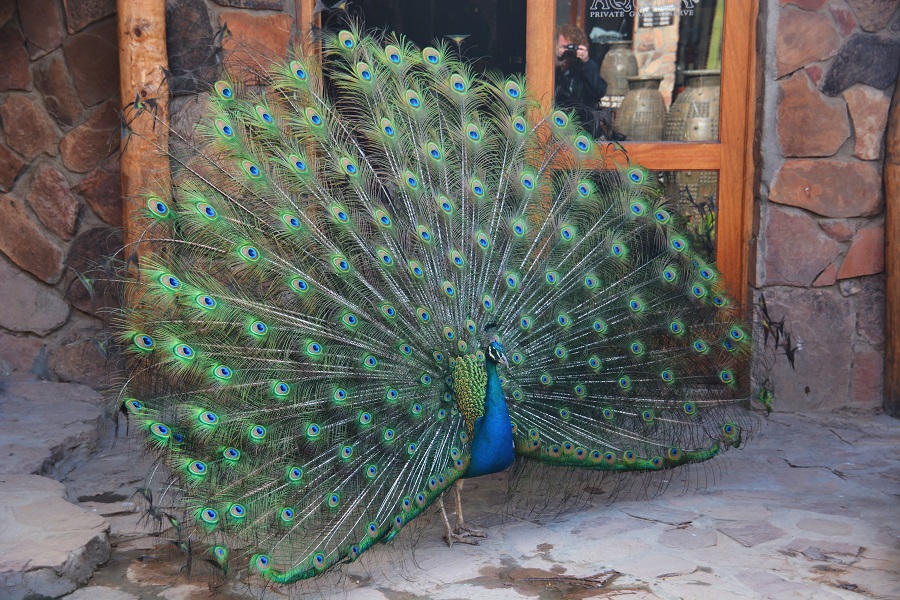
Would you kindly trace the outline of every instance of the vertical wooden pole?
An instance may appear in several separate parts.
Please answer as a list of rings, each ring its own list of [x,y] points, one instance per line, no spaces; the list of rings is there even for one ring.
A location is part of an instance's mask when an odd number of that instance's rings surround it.
[[[526,29],[527,34],[526,59],[526,79],[531,92],[537,94],[537,98],[544,112],[549,111],[552,106],[552,94],[554,87],[555,53],[556,42],[555,38],[556,22],[555,0],[527,0]]]
[[[900,417],[900,80],[898,80],[893,94],[886,133],[886,152],[884,168],[884,179],[886,212],[885,219],[885,259],[886,281],[884,401],[885,412],[895,417]]]
[[[170,174],[167,154],[169,113],[168,101],[169,95],[163,69],[168,67],[165,32],[165,0],[117,0],[118,39],[121,100],[125,119],[131,132],[123,141],[121,168],[125,256],[134,251],[140,232],[135,230],[133,219],[139,204],[138,194],[150,184],[160,189],[168,189]],[[134,109],[137,102],[142,110]]]
[[[724,118],[720,118],[720,148],[722,153],[719,180],[717,231],[717,265],[725,280],[731,296],[742,302],[748,301],[748,265],[752,202],[752,192],[746,184],[747,161],[752,161],[752,135],[748,140],[748,120],[752,118],[751,106],[755,106],[755,41],[758,0],[746,0],[738,2],[729,2],[725,8],[722,54],[722,67],[720,113]]]
[[[315,0],[295,0],[294,4],[295,8],[295,14],[296,32],[302,42],[304,52],[309,53],[316,48],[311,32],[312,27],[317,27],[321,25],[321,14],[313,16],[316,4]]]

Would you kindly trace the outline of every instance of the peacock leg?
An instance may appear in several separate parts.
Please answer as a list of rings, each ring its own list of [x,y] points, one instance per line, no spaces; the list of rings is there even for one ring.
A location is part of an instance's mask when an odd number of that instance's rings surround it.
[[[438,501],[441,511],[445,527],[445,533],[443,538],[451,548],[454,542],[459,542],[474,545],[478,545],[477,540],[470,539],[467,534],[460,535],[453,532],[446,512],[442,497],[439,497]]]
[[[457,535],[487,538],[487,535],[481,530],[467,527],[464,522],[461,499],[461,490],[463,486],[463,480],[458,480],[455,484],[456,496],[456,510],[457,522],[454,531]]]

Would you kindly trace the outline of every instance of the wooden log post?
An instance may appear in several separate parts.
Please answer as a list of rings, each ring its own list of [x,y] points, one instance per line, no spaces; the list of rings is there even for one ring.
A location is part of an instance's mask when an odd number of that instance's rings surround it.
[[[900,417],[900,80],[898,80],[894,91],[889,114],[886,136],[886,151],[884,169],[884,179],[886,214],[885,219],[885,259],[886,281],[884,399],[884,408],[887,413],[895,417]]]
[[[169,92],[163,69],[168,68],[165,31],[165,0],[117,0],[117,8],[120,90],[124,119],[128,129],[122,143],[121,170],[125,258],[137,251],[136,244],[140,234],[134,226],[134,216],[140,204],[139,193],[151,183],[160,189],[168,189],[170,176],[168,158],[165,152],[168,144]]]
[[[526,8],[526,29],[527,33],[526,62],[526,78],[530,91],[539,94],[537,98],[541,105],[541,110],[546,114],[552,107],[555,71],[556,49],[556,22],[555,3],[547,0],[528,0]]]

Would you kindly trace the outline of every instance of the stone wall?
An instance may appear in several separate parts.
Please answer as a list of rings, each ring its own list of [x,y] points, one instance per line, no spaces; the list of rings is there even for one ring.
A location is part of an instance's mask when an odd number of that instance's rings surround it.
[[[884,326],[884,207],[882,173],[886,119],[900,64],[900,5],[894,0],[766,0],[764,10],[767,34],[763,117],[761,121],[762,157],[756,285],[764,293],[773,317],[787,316],[795,338],[803,344],[795,374],[781,357],[775,369],[778,405],[781,410],[874,410],[882,405]]]
[[[32,371],[46,378],[99,384],[106,368],[98,346],[102,345],[99,312],[107,302],[99,292],[94,300],[77,280],[76,271],[83,273],[120,245],[121,208],[117,150],[119,143],[118,57],[116,41],[115,0],[0,0],[0,159],[0,361],[15,370]]]
[[[44,378],[103,386],[111,374],[101,349],[105,347],[103,319],[120,300],[96,277],[104,262],[121,248],[122,209],[118,151],[121,134],[115,0],[0,0],[0,189],[0,370],[32,371]],[[172,69],[180,91],[190,91],[196,78],[207,80],[217,73],[216,55],[211,55],[213,34],[226,22],[233,35],[226,44],[232,58],[241,58],[236,40],[280,56],[286,52],[294,30],[293,3],[287,0],[174,0],[167,4],[167,21]],[[95,290],[89,294],[78,275],[87,273]]]

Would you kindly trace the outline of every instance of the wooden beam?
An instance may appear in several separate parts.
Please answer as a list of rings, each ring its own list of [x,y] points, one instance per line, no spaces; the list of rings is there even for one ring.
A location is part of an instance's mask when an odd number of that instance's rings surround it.
[[[139,193],[152,183],[157,189],[169,189],[169,160],[167,155],[169,114],[169,93],[163,70],[168,67],[165,32],[165,0],[117,0],[118,41],[121,101],[125,117],[131,132],[125,140],[121,158],[121,173],[123,204],[124,241],[126,258],[133,250],[141,232],[135,231],[134,217],[140,207]]]
[[[294,4],[295,8],[295,21],[296,33],[302,44],[303,49],[305,53],[310,53],[315,50],[318,50],[317,45],[311,34],[311,28],[321,26],[321,14],[314,14],[316,4],[315,0],[295,0]]]
[[[555,51],[556,45],[555,34],[556,28],[555,24],[556,14],[555,0],[527,0],[526,13],[526,76],[529,90],[540,103],[542,110],[546,113],[551,109],[553,97],[555,66]]]
[[[652,170],[719,170],[722,158],[721,143],[647,142],[627,142],[622,144],[628,154],[630,160]]]
[[[727,2],[724,18],[720,112],[720,138],[721,160],[719,183],[716,245],[717,265],[725,280],[731,296],[743,302],[748,301],[748,263],[751,226],[752,192],[747,185],[747,161],[752,161],[752,135],[748,141],[748,132],[753,131],[749,122],[755,102],[753,96],[755,72],[755,41],[758,0]]]
[[[900,417],[900,80],[898,80],[894,91],[890,109],[886,137],[886,151],[884,167],[885,210],[885,263],[886,279],[884,403],[886,413],[895,417]]]

